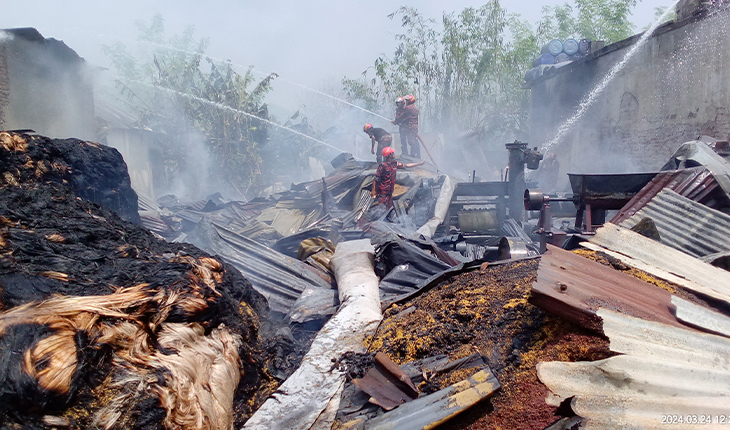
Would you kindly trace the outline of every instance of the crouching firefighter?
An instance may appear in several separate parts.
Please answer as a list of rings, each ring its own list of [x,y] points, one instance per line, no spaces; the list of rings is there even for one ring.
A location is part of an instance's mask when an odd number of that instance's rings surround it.
[[[363,131],[368,134],[371,139],[371,153],[376,154],[376,159],[379,164],[383,161],[382,151],[388,146],[389,148],[392,143],[392,136],[385,130],[381,128],[375,128],[372,124],[368,123],[363,127]],[[377,142],[377,153],[375,147]]]
[[[396,178],[396,173],[399,168],[406,168],[415,167],[423,164],[426,162],[410,163],[406,164],[400,163],[395,160],[395,152],[393,148],[388,146],[382,149],[382,156],[384,160],[378,167],[374,179],[371,194],[377,204],[384,206],[385,210],[393,207],[393,195]]]

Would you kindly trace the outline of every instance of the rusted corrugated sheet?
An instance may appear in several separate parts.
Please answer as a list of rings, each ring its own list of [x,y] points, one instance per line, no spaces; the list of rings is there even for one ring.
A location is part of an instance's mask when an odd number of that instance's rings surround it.
[[[703,167],[697,167],[693,168],[660,172],[615,215],[610,223],[619,224],[635,214],[657,195],[662,189],[670,189],[694,201],[703,202],[708,195],[718,187],[717,183],[709,170]]]
[[[548,244],[548,251],[542,255],[538,270],[537,280],[533,285],[529,301],[539,307],[590,329],[598,330],[601,324],[595,313],[600,306],[629,315],[676,326],[682,326],[670,312],[671,294],[667,291],[604,265]]]
[[[661,243],[696,257],[701,257],[716,253],[730,250],[730,215],[714,210],[680,195],[669,189],[664,189],[659,193],[647,204],[631,217],[619,225],[630,229],[640,222],[645,217],[651,218],[655,224],[661,239]]]
[[[603,332],[609,337],[611,350],[621,355],[593,362],[542,362],[537,365],[538,378],[553,392],[545,401],[556,406],[566,399],[573,397],[570,408],[585,419],[581,428],[589,429],[650,428],[725,428],[730,413],[730,339],[630,317],[601,308],[596,314],[603,320]]]
[[[403,403],[411,401],[419,397],[419,391],[403,370],[382,352],[378,352],[375,357],[375,366],[369,369],[364,378],[354,379],[353,383],[365,392],[371,396],[370,402],[380,406],[387,411],[391,410]]]
[[[374,418],[365,423],[364,427],[373,430],[404,430],[427,429],[435,428],[479,402],[489,397],[502,387],[491,370],[487,368],[476,373],[466,380],[458,382],[446,388],[402,405],[394,410]]]
[[[605,252],[628,265],[647,272],[657,277],[682,286],[696,292],[730,303],[730,272],[712,266],[694,257],[648,238],[630,230],[610,223],[606,224],[597,230],[596,235],[582,245],[590,249]]]

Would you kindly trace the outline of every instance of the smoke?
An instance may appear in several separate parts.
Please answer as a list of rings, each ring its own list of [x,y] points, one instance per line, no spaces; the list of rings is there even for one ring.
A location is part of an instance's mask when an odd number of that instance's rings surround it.
[[[109,67],[110,59],[100,50],[100,44],[121,40],[145,55],[165,47],[127,43],[139,36],[134,22],[148,20],[156,13],[163,15],[168,34],[182,34],[188,25],[195,25],[195,35],[210,38],[207,53],[213,58],[230,59],[233,64],[253,65],[254,70],[275,71],[283,78],[274,82],[274,90],[264,99],[278,123],[290,125],[332,146],[312,145],[298,162],[283,159],[280,166],[262,166],[262,169],[276,168],[287,173],[273,178],[287,187],[289,181],[308,180],[330,168],[329,161],[339,152],[332,147],[353,153],[359,159],[374,160],[368,138],[361,130],[366,121],[392,132],[399,152],[397,128],[384,119],[393,117],[394,106],[389,103],[370,114],[342,93],[342,76],[357,76],[372,67],[373,61],[383,53],[393,52],[397,42],[392,35],[401,31],[400,22],[386,18],[397,7],[385,0],[375,0],[366,4],[335,3],[318,0],[306,4],[290,1],[261,4],[249,4],[227,0],[215,5],[164,0],[152,3],[133,0],[122,5],[84,0],[66,5],[30,0],[21,4],[6,4],[0,19],[0,27],[37,27],[45,35],[62,39],[92,64]],[[443,136],[422,129],[422,137],[438,162],[440,170],[468,178],[474,170],[478,178],[495,180],[506,163],[505,143],[514,139],[525,140],[524,136],[502,136],[484,135],[476,137]],[[205,171],[211,168],[210,154],[205,151],[205,140],[182,132],[179,140],[190,152],[189,177],[160,188],[158,194],[169,191],[196,198],[219,187],[227,188],[230,197],[240,198],[241,192]],[[539,4],[508,4],[506,9],[534,22],[540,17],[539,5],[553,3],[546,0]],[[291,145],[304,145],[271,129],[272,140],[266,148],[286,155]],[[444,4],[431,0],[419,4],[418,9],[426,16],[442,16]],[[125,96],[116,93],[114,103],[122,109],[129,109]],[[470,1],[448,5],[450,13],[473,5]],[[639,5],[649,10],[663,2],[652,0]],[[82,131],[70,134],[81,138]],[[297,111],[299,117],[290,119]]]

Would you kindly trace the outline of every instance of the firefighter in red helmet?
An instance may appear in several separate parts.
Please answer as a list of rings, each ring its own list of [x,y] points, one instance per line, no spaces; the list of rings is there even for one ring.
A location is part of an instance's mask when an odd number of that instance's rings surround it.
[[[406,164],[400,163],[395,160],[395,150],[390,146],[383,148],[382,153],[384,160],[378,167],[373,182],[373,186],[371,192],[372,197],[376,199],[377,204],[382,205],[387,209],[393,208],[393,193],[395,185],[396,175],[398,168],[406,168],[415,167],[423,164],[426,162],[410,163]]]
[[[420,158],[420,149],[418,131],[418,123],[419,111],[415,104],[415,97],[412,95],[403,96],[405,103],[402,116],[399,123],[401,124],[400,133],[402,143],[403,141],[407,142],[410,149],[409,155],[415,158]],[[403,147],[404,153],[406,152],[406,146]]]
[[[382,152],[385,147],[391,146],[392,142],[392,137],[385,129],[373,127],[373,124],[368,123],[363,127],[363,131],[368,134],[371,139],[371,153],[376,154],[376,159],[378,163],[382,162]],[[376,142],[377,144],[377,154],[376,151]]]

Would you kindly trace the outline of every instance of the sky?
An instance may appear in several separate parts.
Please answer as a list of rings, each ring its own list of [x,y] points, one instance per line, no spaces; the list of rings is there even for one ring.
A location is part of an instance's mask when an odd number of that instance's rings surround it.
[[[180,33],[185,26],[194,25],[197,37],[207,37],[211,41],[206,55],[222,59],[229,59],[235,64],[254,67],[261,72],[275,72],[287,80],[326,91],[328,87],[337,86],[343,76],[356,77],[370,66],[379,55],[392,53],[396,43],[393,36],[400,31],[400,22],[386,17],[401,5],[414,6],[426,16],[439,20],[443,12],[457,12],[468,6],[479,7],[484,1],[460,1],[428,0],[399,3],[388,0],[355,1],[349,0],[276,0],[272,1],[228,0],[130,0],[113,2],[102,0],[0,0],[0,28],[35,27],[46,37],[62,40],[93,65],[109,67],[109,59],[101,52],[101,45],[120,41],[133,46],[138,33],[134,22],[147,21],[158,12],[165,20],[166,35]],[[512,0],[500,3],[510,12],[518,14],[533,24],[540,18],[542,6],[562,4],[566,1],[536,0],[531,2]],[[632,16],[637,32],[651,23],[654,17],[654,8],[671,4],[669,0],[640,0]],[[273,86],[281,104],[282,87],[293,85],[280,82]]]

